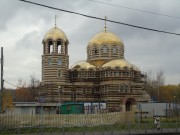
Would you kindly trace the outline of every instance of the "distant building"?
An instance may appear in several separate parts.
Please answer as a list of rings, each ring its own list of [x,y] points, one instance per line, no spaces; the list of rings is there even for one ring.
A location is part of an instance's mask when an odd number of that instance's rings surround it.
[[[105,28],[103,31],[96,34],[91,38],[87,45],[87,59],[76,63],[69,68],[69,58],[68,49],[69,41],[65,33],[59,28],[55,26],[46,33],[42,42],[43,46],[42,65],[42,73],[41,96],[45,97],[45,102],[105,102],[106,106],[109,111],[127,111],[136,110],[137,102],[146,102],[150,101],[150,97],[146,91],[146,76],[141,72],[139,68],[127,61],[124,57],[124,45],[121,39],[116,35]],[[77,53],[81,53],[81,49],[80,47]]]
[[[180,104],[178,103],[164,103],[151,102],[147,103],[138,103],[138,110],[140,111],[136,111],[142,113],[143,116],[151,117],[156,116],[161,116],[165,117],[178,116],[180,112]]]
[[[58,109],[59,104],[57,103],[46,103],[30,102],[13,102],[14,105],[12,113],[17,114],[56,114]],[[6,113],[10,113],[12,112],[8,112]]]

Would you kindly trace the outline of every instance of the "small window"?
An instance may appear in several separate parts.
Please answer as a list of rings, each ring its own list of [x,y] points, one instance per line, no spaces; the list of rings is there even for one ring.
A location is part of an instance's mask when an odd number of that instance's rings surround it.
[[[122,84],[120,88],[121,92],[124,92],[124,86]]]
[[[119,76],[119,72],[117,71],[116,70],[114,74],[116,75],[114,76]]]
[[[57,64],[60,65],[62,64],[62,61],[60,57],[57,61]]]
[[[98,49],[95,49],[95,53],[96,55],[98,51],[96,50]]]
[[[107,53],[107,47],[103,47],[103,53]]]
[[[52,63],[52,59],[50,57],[48,60],[48,65],[51,65]]]
[[[112,48],[113,55],[114,54],[118,53],[117,52],[117,49],[116,48]]]
[[[94,50],[94,54],[98,54],[99,52],[99,51],[98,47],[94,47],[93,50]]]
[[[60,40],[58,40],[57,43],[57,49],[58,53],[62,53],[62,49],[61,51],[62,44]]]
[[[48,47],[48,53],[53,53],[53,42],[54,41],[50,40],[48,42],[49,49]]]
[[[60,77],[61,77],[61,70],[58,70],[57,72],[57,76]]]
[[[128,85],[125,85],[125,93],[128,93],[129,89]]]

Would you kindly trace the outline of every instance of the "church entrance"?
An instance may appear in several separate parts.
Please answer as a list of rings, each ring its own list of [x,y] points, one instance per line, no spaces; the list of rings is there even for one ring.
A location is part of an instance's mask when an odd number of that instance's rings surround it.
[[[132,111],[133,109],[132,110],[133,106],[133,105],[137,104],[136,103],[135,99],[131,98],[129,98],[128,100],[127,98],[126,105],[126,111]]]

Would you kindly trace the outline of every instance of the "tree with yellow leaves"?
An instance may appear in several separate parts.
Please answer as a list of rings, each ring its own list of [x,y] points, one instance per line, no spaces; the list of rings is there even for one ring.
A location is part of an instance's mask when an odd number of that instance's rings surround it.
[[[13,108],[13,100],[11,90],[4,90],[2,96],[2,112],[4,112],[11,111]]]

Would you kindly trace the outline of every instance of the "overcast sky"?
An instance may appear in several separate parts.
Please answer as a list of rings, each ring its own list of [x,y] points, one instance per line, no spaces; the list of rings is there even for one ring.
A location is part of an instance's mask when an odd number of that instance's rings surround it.
[[[17,85],[18,79],[20,78],[28,83],[30,79],[30,75],[35,74],[37,79],[41,80],[41,67],[42,45],[42,40],[46,32],[54,26],[54,16],[57,15],[57,26],[65,32],[70,42],[69,46],[70,66],[76,62],[82,60],[87,60],[86,49],[87,45],[92,36],[104,29],[104,21],[97,20],[84,17],[38,6],[26,3],[16,0],[0,0],[0,45],[4,50],[4,56],[5,60],[4,65],[4,80],[13,84]],[[106,16],[111,20],[127,23],[144,27],[177,33],[180,33],[180,4],[180,0],[103,0],[98,0],[96,1],[106,2],[118,5],[141,10],[149,11],[172,16],[179,17],[179,18],[174,18],[141,12],[120,7],[102,4],[88,0],[30,0],[32,1],[51,6],[77,12],[103,18]],[[161,33],[134,28],[118,24],[107,22],[107,29],[115,34],[124,42],[125,48],[125,56],[126,60],[140,68],[144,72],[151,72],[155,75],[160,70],[164,71],[165,79],[165,84],[176,84],[180,83],[180,36],[178,36]],[[10,85],[5,82],[5,88],[16,88]]]

